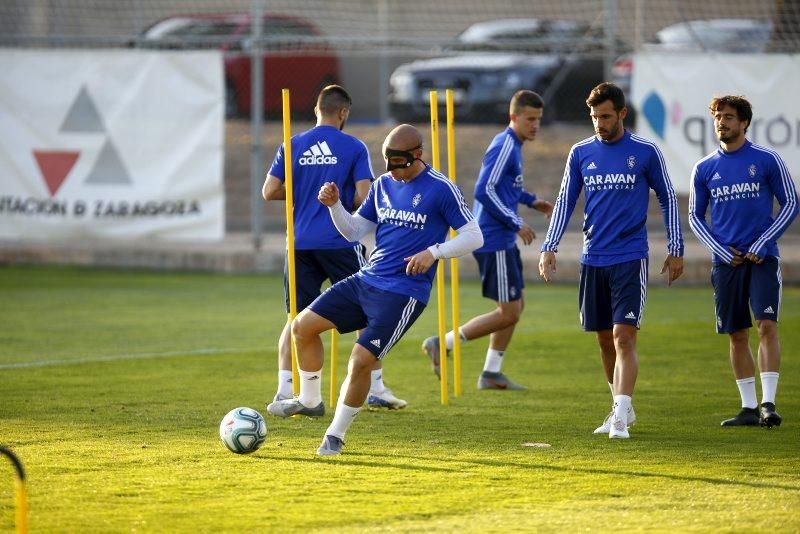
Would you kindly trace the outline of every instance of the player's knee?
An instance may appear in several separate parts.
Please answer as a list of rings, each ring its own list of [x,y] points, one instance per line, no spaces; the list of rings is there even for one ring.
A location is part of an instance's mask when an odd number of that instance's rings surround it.
[[[371,373],[375,366],[376,359],[374,355],[365,349],[358,350],[360,349],[357,345],[351,354],[348,367],[351,376],[355,374],[367,374]]]
[[[614,329],[613,337],[615,349],[619,352],[625,353],[625,352],[636,349],[636,332],[635,328],[620,328],[618,327]]]
[[[777,323],[774,321],[766,320],[762,320],[757,322],[758,334],[760,339],[773,339],[777,338]]]
[[[292,322],[291,326],[292,334],[296,342],[300,342],[305,339],[316,334],[313,330],[313,322],[307,313],[300,313]]]
[[[500,307],[500,311],[503,328],[509,327],[517,324],[521,318],[523,306],[522,307],[521,301],[513,301],[515,302],[505,304]]]
[[[749,342],[749,329],[743,329],[736,331],[729,334],[730,338],[730,344],[733,346],[738,346],[747,345]]]
[[[615,350],[615,343],[613,334],[609,331],[603,331],[597,333],[597,337],[598,343],[602,351],[606,353],[613,353]]]

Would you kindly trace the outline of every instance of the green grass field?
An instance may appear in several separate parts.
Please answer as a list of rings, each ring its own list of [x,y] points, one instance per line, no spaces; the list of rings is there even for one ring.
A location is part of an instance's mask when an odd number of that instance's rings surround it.
[[[639,348],[640,372],[634,400],[639,421],[626,442],[590,434],[608,412],[610,401],[593,336],[579,331],[575,286],[528,285],[526,308],[503,370],[530,389],[524,392],[487,392],[474,389],[488,343],[483,339],[464,346],[464,394],[445,407],[439,404],[438,384],[419,348],[422,340],[435,331],[435,300],[386,360],[385,380],[410,406],[399,412],[362,412],[349,431],[344,455],[320,460],[313,455],[332,415],[316,420],[267,418],[269,433],[265,446],[250,456],[231,455],[217,439],[221,416],[236,406],[251,406],[265,414],[264,403],[274,395],[276,372],[275,343],[283,322],[282,285],[278,277],[142,273],[44,268],[1,268],[0,279],[0,443],[12,447],[27,465],[31,532],[360,531],[548,531],[609,530],[797,532],[800,523],[800,288],[784,288],[781,331],[784,356],[777,405],[786,422],[780,429],[721,429],[718,421],[738,412],[739,400],[727,359],[727,338],[713,334],[711,288],[651,287]],[[0,465],[0,532],[13,529],[13,470],[4,460]],[[474,282],[462,288],[463,318],[490,309]],[[338,373],[342,379],[353,335],[343,336]],[[547,442],[551,448],[523,448],[525,442]]]

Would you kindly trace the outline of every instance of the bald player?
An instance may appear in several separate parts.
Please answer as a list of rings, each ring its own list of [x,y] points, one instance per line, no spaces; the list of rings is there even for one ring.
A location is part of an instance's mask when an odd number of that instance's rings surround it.
[[[335,284],[312,303],[292,323],[301,373],[300,394],[297,399],[278,400],[267,406],[270,413],[284,418],[299,414],[315,417],[324,414],[320,383],[323,358],[322,333],[333,328],[343,333],[360,330],[349,360],[348,374],[342,386],[334,416],[317,451],[320,456],[335,455],[341,452],[347,430],[361,409],[370,388],[370,373],[376,362],[382,360],[421,314],[429,299],[437,260],[466,255],[483,245],[483,238],[479,226],[466,204],[462,193],[449,179],[422,161],[422,138],[418,130],[405,123],[392,130],[384,141],[383,152],[387,172],[373,182],[366,198],[354,215],[341,204],[339,188],[333,182],[325,183],[318,193],[319,201],[327,207],[336,228],[347,241],[358,241],[371,231],[375,231],[376,244],[367,264],[355,274]],[[458,236],[445,242],[450,227],[457,229]]]

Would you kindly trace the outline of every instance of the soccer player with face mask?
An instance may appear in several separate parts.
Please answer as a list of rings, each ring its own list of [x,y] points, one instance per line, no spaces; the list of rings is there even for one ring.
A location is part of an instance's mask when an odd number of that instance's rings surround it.
[[[351,212],[360,205],[367,193],[374,175],[366,145],[360,140],[342,131],[348,118],[352,102],[348,93],[339,85],[329,85],[320,92],[315,109],[317,123],[315,127],[292,138],[294,204],[296,291],[298,312],[303,310],[320,295],[322,285],[326,279],[335,283],[353,274],[366,263],[365,248],[362,244],[343,238],[334,226],[326,209],[315,199],[319,189],[325,182],[335,182],[339,188],[342,205]],[[290,334],[290,325],[287,320],[278,342],[278,388],[273,400],[289,399],[293,397]],[[377,360],[372,371],[370,393],[367,400],[369,406],[375,408],[402,409],[408,404],[398,397],[384,384],[382,364]],[[264,183],[262,194],[266,200],[284,200],[286,195],[284,184],[284,148],[281,144]],[[287,313],[289,308],[288,265],[284,267],[284,287]]]
[[[355,274],[335,284],[306,308],[292,323],[292,330],[296,341],[301,378],[299,398],[273,402],[267,409],[274,416],[287,417],[297,414],[313,416],[320,415],[322,404],[320,382],[323,358],[321,333],[334,328],[343,333],[360,330],[349,360],[348,374],[342,386],[334,416],[317,451],[322,456],[340,454],[346,433],[359,411],[369,391],[370,372],[376,361],[381,361],[421,314],[429,298],[437,260],[466,255],[483,244],[482,234],[459,189],[446,177],[422,162],[422,139],[418,129],[406,124],[393,129],[386,138],[383,149],[387,172],[373,182],[365,199],[354,216],[341,204],[339,188],[333,182],[326,183],[318,193],[319,202],[326,206],[337,229],[346,240],[357,241],[373,230],[376,235],[376,244],[367,264]],[[456,228],[458,236],[445,242],[450,227]]]

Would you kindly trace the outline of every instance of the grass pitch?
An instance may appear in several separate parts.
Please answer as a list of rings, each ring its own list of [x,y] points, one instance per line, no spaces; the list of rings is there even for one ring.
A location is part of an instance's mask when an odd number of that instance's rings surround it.
[[[331,418],[281,420],[267,415],[268,441],[249,457],[230,454],[218,440],[218,421],[234,406],[251,406],[262,412],[274,393],[276,376],[275,344],[284,320],[281,283],[278,277],[135,273],[112,271],[5,267],[0,272],[0,442],[17,451],[28,471],[31,532],[207,531],[564,531],[589,530],[799,531],[800,522],[800,289],[785,287],[780,334],[784,352],[777,406],[786,421],[781,429],[721,429],[719,421],[738,412],[738,394],[727,359],[727,338],[714,334],[711,288],[651,287],[639,344],[640,372],[634,400],[639,421],[626,442],[590,434],[609,410],[610,401],[593,336],[581,332],[577,322],[576,287],[528,284],[526,308],[503,369],[530,389],[524,392],[487,392],[474,389],[488,341],[480,340],[464,345],[464,395],[440,407],[438,384],[418,346],[435,330],[435,300],[386,360],[385,378],[397,395],[409,401],[408,409],[397,412],[362,412],[350,430],[343,456],[320,460],[313,455]],[[13,529],[13,472],[9,462],[0,462],[0,531]],[[462,288],[462,318],[491,309],[474,282]],[[342,336],[338,374],[342,379],[353,335]],[[525,442],[549,443],[551,448],[522,447]]]

